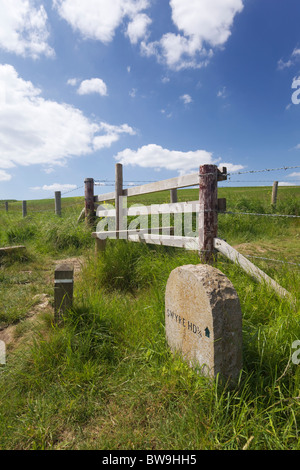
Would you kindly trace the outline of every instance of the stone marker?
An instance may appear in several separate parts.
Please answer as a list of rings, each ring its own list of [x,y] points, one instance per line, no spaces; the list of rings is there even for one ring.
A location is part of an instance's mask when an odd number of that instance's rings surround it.
[[[198,368],[206,376],[215,377],[219,374],[220,378],[231,381],[236,381],[242,367],[242,314],[239,299],[233,285],[221,271],[208,265],[188,265],[179,267],[172,271],[167,283],[165,298],[165,321],[167,341],[172,351],[180,353],[190,366]]]

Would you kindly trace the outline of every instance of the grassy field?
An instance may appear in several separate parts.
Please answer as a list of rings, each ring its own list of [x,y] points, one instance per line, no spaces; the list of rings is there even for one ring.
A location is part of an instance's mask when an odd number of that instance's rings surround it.
[[[199,449],[224,450],[256,449],[263,450],[299,450],[300,416],[300,367],[292,362],[293,342],[300,339],[299,284],[300,245],[299,219],[229,214],[219,214],[219,235],[244,254],[275,260],[253,259],[255,263],[295,297],[295,304],[280,298],[271,290],[253,280],[236,266],[220,256],[215,264],[232,282],[240,298],[243,315],[243,368],[238,385],[232,389],[198,374],[170,352],[166,344],[164,326],[164,291],[170,273],[176,266],[200,263],[196,253],[175,249],[109,241],[105,252],[95,259],[91,229],[76,221],[83,206],[83,198],[63,198],[63,217],[54,216],[54,200],[28,201],[28,218],[22,219],[21,202],[10,202],[8,214],[0,201],[0,246],[26,245],[26,254],[0,258],[0,336],[7,344],[7,364],[0,368],[0,449],[50,450],[78,449],[131,450],[195,450]],[[225,188],[219,188],[219,197],[227,197],[227,210],[232,212],[300,215],[300,188],[283,187],[279,189],[277,209],[270,207],[271,188]],[[59,328],[53,325],[53,277],[56,264],[66,258],[81,266],[75,277],[74,307],[66,316],[64,326]],[[131,200],[145,204],[169,202],[168,192]],[[197,200],[197,190],[181,190],[179,200]]]

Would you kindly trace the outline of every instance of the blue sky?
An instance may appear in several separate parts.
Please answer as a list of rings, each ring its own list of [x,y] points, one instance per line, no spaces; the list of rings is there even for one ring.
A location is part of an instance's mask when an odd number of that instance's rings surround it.
[[[244,173],[250,170],[300,166],[300,4],[298,0],[17,0],[0,0],[0,199],[36,199],[52,197],[56,189],[65,192],[75,189],[70,196],[82,195],[84,178],[113,181],[115,163],[120,162],[124,164],[124,180],[130,183],[138,181],[154,181],[196,171],[201,164],[212,163],[227,167],[232,174],[239,172],[223,185],[266,185],[277,179],[283,185],[300,183],[300,168],[276,172]],[[109,192],[111,188],[105,186],[96,188],[98,193]]]

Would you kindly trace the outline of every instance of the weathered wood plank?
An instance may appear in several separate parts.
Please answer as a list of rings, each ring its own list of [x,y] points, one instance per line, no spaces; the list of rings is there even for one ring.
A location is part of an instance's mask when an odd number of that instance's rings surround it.
[[[109,192],[111,193],[101,194],[103,195],[94,196],[94,202],[98,202],[111,201],[115,200],[115,192]]]
[[[197,172],[193,174],[180,176],[166,180],[150,183],[140,186],[129,188],[123,191],[123,195],[128,197],[151,193],[180,188],[199,185],[199,176]]]
[[[265,273],[252,263],[246,258],[236,250],[223,240],[215,238],[214,243],[215,248],[221,253],[232,261],[238,265],[246,272],[257,280],[262,283],[264,282],[271,287],[282,297],[286,297],[291,298],[291,294],[287,290],[283,288]]]

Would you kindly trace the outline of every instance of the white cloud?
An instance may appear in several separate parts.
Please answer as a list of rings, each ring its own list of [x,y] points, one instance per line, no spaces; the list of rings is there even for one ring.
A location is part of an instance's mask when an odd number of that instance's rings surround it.
[[[40,190],[52,192],[60,191],[62,192],[76,189],[77,187],[76,185],[68,184],[61,184],[55,183],[51,185],[45,185],[41,187],[39,186],[30,188],[30,189],[35,191]]]
[[[72,78],[68,80],[67,83],[68,85],[72,86],[76,86],[78,82],[78,79],[76,78]]]
[[[54,173],[55,172],[54,168],[50,168],[52,167],[43,169],[44,173],[49,174]]]
[[[283,182],[279,182],[278,185],[279,186],[295,186],[296,184],[294,183],[282,181]]]
[[[192,103],[193,101],[190,95],[189,94],[185,94],[180,97],[180,98],[184,103],[186,105]]]
[[[117,161],[125,165],[139,166],[145,168],[162,168],[173,171],[177,171],[181,173],[185,173],[197,168],[200,164],[213,163],[212,154],[203,150],[192,151],[188,152],[176,151],[163,148],[160,146],[155,144],[151,144],[142,147],[135,151],[128,148],[118,153],[115,157]]]
[[[181,34],[167,33],[158,41],[150,43],[142,42],[141,47],[142,52],[148,56],[155,55],[159,61],[163,61],[171,68],[175,70],[180,70],[184,68],[199,68],[207,65],[213,54],[213,48],[219,47],[224,45],[231,34],[231,30],[235,15],[242,11],[243,7],[243,0],[170,0],[170,4],[172,11],[172,19]]]
[[[115,157],[117,161],[125,165],[139,166],[144,168],[165,169],[173,171],[178,171],[181,175],[196,169],[202,164],[206,164],[215,163],[212,157],[212,153],[202,150],[185,152],[166,149],[156,144],[151,144],[142,147],[135,151],[128,148],[118,153]]]
[[[2,170],[0,170],[0,181],[4,182],[5,181],[10,181],[12,177],[11,176],[11,175],[6,172]]]
[[[228,173],[237,172],[245,168],[243,165],[228,163],[218,163],[218,167],[221,168],[226,167]]]
[[[93,138],[93,144],[94,150],[99,150],[103,148],[107,148],[111,146],[115,142],[117,142],[122,134],[127,134],[132,136],[135,135],[135,131],[129,126],[125,124],[118,126],[111,125],[103,122],[101,122],[98,127],[98,130],[102,132],[102,135],[98,135]]]
[[[285,70],[283,69],[288,68],[292,66],[293,65],[293,61],[290,59],[285,62],[283,59],[280,59],[277,64],[278,69],[281,70]]]
[[[225,99],[227,96],[227,90],[225,86],[223,87],[218,91],[217,96],[217,97]]]
[[[204,150],[188,151],[186,152],[167,149],[155,144],[150,144],[142,147],[137,150],[133,150],[128,148],[120,152],[114,157],[116,161],[126,166],[138,166],[144,168],[152,168],[155,170],[166,169],[172,171],[177,171],[181,174],[197,171],[201,165],[208,164],[218,165],[219,168],[226,167],[229,172],[238,171],[244,168],[244,166],[230,163],[220,163],[221,158],[215,159],[212,153]]]
[[[47,23],[48,18],[44,6],[35,0],[0,0],[0,47],[6,51],[25,57],[29,56],[35,59],[43,55],[48,56],[53,56],[55,51],[48,45],[49,33]]]
[[[284,70],[285,68],[289,68],[295,65],[298,60],[299,60],[300,56],[300,50],[299,48],[295,48],[292,53],[289,59],[285,61],[282,59],[279,60],[277,64],[278,71],[279,70]]]
[[[289,173],[288,177],[300,179],[300,172],[294,172],[290,174]]]
[[[79,109],[64,103],[58,103],[54,101],[46,100],[42,97],[41,90],[37,89],[31,82],[22,80],[12,65],[0,65],[0,90],[4,90],[0,105],[0,140],[1,144],[0,159],[0,169],[8,169],[18,165],[26,166],[36,164],[51,166],[65,164],[69,158],[83,156],[105,147],[109,147],[119,139],[122,134],[134,135],[134,130],[126,124],[115,126],[102,122],[89,120]]]
[[[139,13],[141,14],[136,15],[133,19],[128,25],[127,32],[127,34],[132,44],[137,44],[139,40],[144,38],[146,37],[148,28],[152,21],[149,17],[149,16],[144,13]]]
[[[93,78],[91,79],[82,81],[77,91],[78,95],[84,95],[96,93],[100,94],[102,96],[107,96],[107,87],[105,83],[102,79],[97,78]]]
[[[65,19],[73,28],[75,31],[79,31],[84,38],[98,40],[104,43],[109,43],[113,38],[116,30],[122,23],[125,18],[129,18],[129,30],[126,34],[131,34],[133,39],[140,36],[146,29],[146,24],[150,21],[144,17],[138,17],[149,5],[149,0],[57,0],[53,0],[54,5],[61,17]]]
[[[107,44],[113,40],[116,30],[122,25],[123,32],[134,45],[140,42],[141,53],[146,56],[156,56],[159,61],[164,63],[173,70],[180,70],[186,68],[198,68],[206,66],[213,55],[214,48],[223,46],[230,36],[233,23],[235,16],[243,10],[243,0],[170,0],[172,20],[179,33],[167,32],[157,41],[149,41],[150,33],[149,28],[152,22],[151,18],[145,12],[151,5],[150,0],[84,0],[53,0],[53,4],[60,16],[68,22],[74,30],[79,32],[84,39],[98,40]]]

